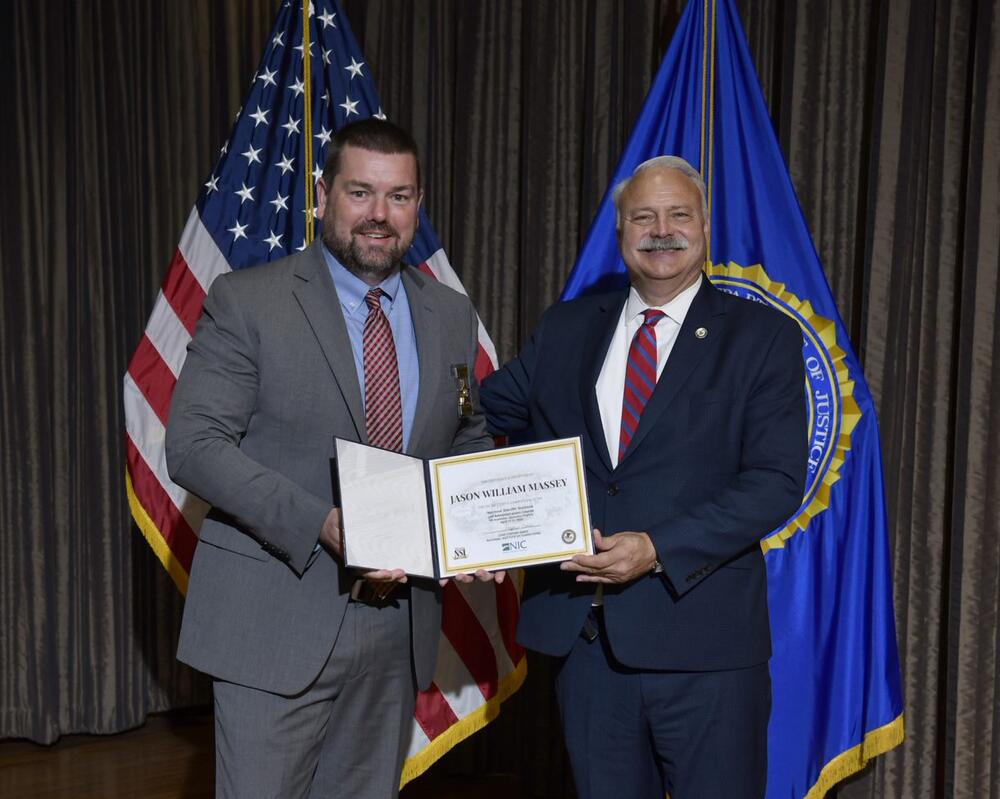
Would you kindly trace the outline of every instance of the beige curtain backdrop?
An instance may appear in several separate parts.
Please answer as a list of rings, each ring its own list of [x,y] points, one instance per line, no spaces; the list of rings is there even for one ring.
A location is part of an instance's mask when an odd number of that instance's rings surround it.
[[[270,30],[278,0],[65,0],[44,4],[6,0],[0,34],[0,72],[6,79],[0,133],[0,298],[0,735],[50,742],[70,732],[110,733],[140,724],[150,712],[209,702],[208,683],[173,660],[182,601],[130,521],[125,500],[120,384],[188,212],[231,125]],[[1000,596],[1000,421],[998,347],[1000,333],[1000,0],[925,3],[914,0],[740,0],[741,17],[790,171],[843,317],[861,358],[880,413],[907,721],[907,742],[835,791],[837,797],[1000,797],[997,674]],[[512,356],[563,283],[683,8],[682,0],[411,0],[349,0],[344,6],[391,117],[414,131],[424,154],[429,213],[504,358]],[[496,722],[435,765],[437,772],[502,771],[519,775],[525,797],[572,796],[545,662],[532,658],[529,681]]]

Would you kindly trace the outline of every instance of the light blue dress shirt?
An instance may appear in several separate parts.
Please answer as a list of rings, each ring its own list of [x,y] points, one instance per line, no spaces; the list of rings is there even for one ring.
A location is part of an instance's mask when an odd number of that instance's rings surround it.
[[[379,301],[389,321],[395,346],[399,375],[402,411],[403,449],[407,449],[412,430],[419,387],[419,361],[415,334],[407,296],[398,270],[377,286],[384,292]],[[353,274],[324,246],[322,250],[332,277],[346,323],[363,400],[365,395],[365,384],[363,354],[363,331],[368,312],[364,297],[372,287]]]

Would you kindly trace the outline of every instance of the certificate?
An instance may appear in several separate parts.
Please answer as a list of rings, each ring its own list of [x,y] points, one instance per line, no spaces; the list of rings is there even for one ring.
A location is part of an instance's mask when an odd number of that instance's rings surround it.
[[[441,578],[483,569],[497,570],[564,561],[578,554],[594,554],[580,442],[579,437],[426,460],[339,439],[335,443],[346,564],[360,568],[388,569],[401,568],[411,575]]]

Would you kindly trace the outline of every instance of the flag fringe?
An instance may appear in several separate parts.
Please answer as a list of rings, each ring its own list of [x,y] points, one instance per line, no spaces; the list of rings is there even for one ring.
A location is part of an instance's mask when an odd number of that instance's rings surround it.
[[[496,694],[479,708],[460,720],[434,739],[419,752],[405,761],[401,776],[400,788],[422,774],[441,757],[456,745],[484,727],[499,715],[501,704],[518,690],[523,683],[527,673],[527,659],[523,655],[516,667],[501,681]]]
[[[803,799],[823,799],[829,790],[843,780],[862,770],[872,759],[887,752],[902,743],[905,737],[904,714],[901,713],[898,717],[888,724],[866,733],[862,742],[829,761],[820,772],[819,778]]]
[[[155,523],[148,514],[134,490],[130,475],[126,466],[125,475],[126,491],[131,513],[137,526],[182,595],[186,595],[189,575],[172,551],[168,543]]]

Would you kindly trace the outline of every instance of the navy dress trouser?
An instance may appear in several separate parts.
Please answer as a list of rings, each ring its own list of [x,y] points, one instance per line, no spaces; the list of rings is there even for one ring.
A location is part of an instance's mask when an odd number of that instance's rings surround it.
[[[662,799],[667,791],[673,799],[760,799],[766,790],[767,726],[771,703],[770,675],[766,663],[743,669],[706,672],[640,671],[619,664],[610,648],[599,609],[591,614],[598,634],[592,641],[582,635],[558,668],[556,686],[566,741],[579,799]]]

